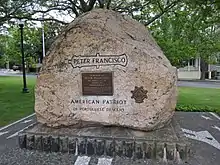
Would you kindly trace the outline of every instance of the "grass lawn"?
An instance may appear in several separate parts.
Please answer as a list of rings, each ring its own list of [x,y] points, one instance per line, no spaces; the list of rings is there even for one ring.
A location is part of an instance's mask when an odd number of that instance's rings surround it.
[[[28,88],[30,91],[30,93],[21,93],[23,85],[22,77],[8,77],[0,76],[0,127],[8,124],[21,118],[31,114],[34,112],[34,87],[36,78],[28,77],[27,82]],[[220,112],[220,89],[195,88],[187,87],[180,87],[179,90],[178,103],[178,107],[184,107],[180,109],[188,111],[196,111],[201,109],[206,110],[207,106],[212,109],[216,111]]]
[[[31,114],[34,112],[34,87],[36,78],[27,78],[27,86],[30,92],[31,93],[22,93],[23,84],[23,80],[22,77],[12,77],[0,76],[0,127],[8,124],[21,118]]]
[[[178,105],[188,106],[190,109],[190,106],[196,108],[196,107],[199,108],[204,109],[202,110],[203,112],[206,108],[207,106],[210,110],[214,110],[216,112],[220,113],[220,89],[206,88],[202,88],[184,87],[179,87],[178,101]]]

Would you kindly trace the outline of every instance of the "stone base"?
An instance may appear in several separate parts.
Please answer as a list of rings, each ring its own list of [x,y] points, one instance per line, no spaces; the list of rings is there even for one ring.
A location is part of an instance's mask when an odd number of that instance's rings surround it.
[[[49,152],[60,152],[73,154],[78,155],[86,155],[90,156],[94,155],[99,156],[105,156],[116,157],[114,156],[126,157],[134,159],[153,159],[161,161],[170,161],[185,162],[188,160],[190,152],[189,144],[183,134],[180,128],[178,123],[173,119],[169,125],[161,129],[155,131],[149,132],[138,131],[130,129],[118,127],[101,127],[73,128],[61,128],[57,129],[53,128],[50,128],[38,123],[20,133],[19,136],[19,142],[20,148],[25,148],[31,150],[37,150]]]

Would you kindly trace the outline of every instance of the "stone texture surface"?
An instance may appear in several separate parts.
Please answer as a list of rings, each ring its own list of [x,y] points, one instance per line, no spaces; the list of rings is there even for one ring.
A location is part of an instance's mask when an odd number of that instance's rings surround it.
[[[59,152],[72,154],[77,155],[96,156],[125,157],[131,159],[150,159],[167,162],[175,162],[179,163],[188,161],[191,155],[190,143],[186,139],[182,133],[178,123],[173,119],[172,122],[165,127],[157,130],[148,132],[144,131],[139,131],[131,129],[118,127],[101,127],[73,128],[54,128],[48,127],[39,123],[32,127],[25,130],[19,134],[19,144],[20,148],[26,148],[29,150],[36,150],[48,152]]]
[[[172,66],[146,28],[141,24],[130,18],[109,10],[98,9],[84,14],[68,25],[63,33],[57,39],[52,46],[44,60],[40,73],[37,80],[35,95],[35,108],[37,119],[39,122],[51,127],[70,126],[81,127],[91,125],[113,125],[148,131],[160,128],[167,124],[173,116],[176,104],[177,89],[176,84],[177,80],[176,69]],[[113,72],[113,87],[114,91],[112,96],[82,96],[82,73],[87,73],[89,72]],[[126,61],[116,65],[109,65],[74,67],[74,58],[91,56],[88,58],[97,57],[97,52],[102,56],[119,57],[124,57]],[[92,103],[92,100],[98,100],[100,103]],[[73,103],[77,100],[82,103]]]

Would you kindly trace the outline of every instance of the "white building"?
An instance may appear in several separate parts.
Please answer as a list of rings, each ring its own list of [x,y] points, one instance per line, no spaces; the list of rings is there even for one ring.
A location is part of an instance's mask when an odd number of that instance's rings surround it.
[[[198,59],[190,59],[192,60],[188,61],[188,65],[182,68],[179,68],[178,71],[178,78],[181,79],[200,79],[201,74],[200,67],[200,58],[196,58]]]
[[[189,79],[193,80],[200,79],[201,74],[200,67],[200,58],[195,58],[197,59],[190,59],[192,60],[188,61],[188,65],[182,68],[179,68],[178,71],[178,79]],[[216,65],[210,65],[209,63],[208,68],[208,77],[206,78],[211,79],[220,79],[220,64]],[[211,72],[214,72],[212,71],[216,71],[216,73],[215,77],[213,77],[211,76]]]

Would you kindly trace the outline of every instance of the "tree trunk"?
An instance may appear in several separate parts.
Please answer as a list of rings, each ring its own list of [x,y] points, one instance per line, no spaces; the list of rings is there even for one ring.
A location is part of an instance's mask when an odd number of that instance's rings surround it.
[[[6,64],[6,69],[10,69],[9,66],[9,61],[7,61]]]
[[[201,71],[200,81],[201,80],[205,80],[206,71],[205,73],[205,71]]]
[[[29,67],[29,63],[27,61],[25,66],[26,66],[25,70],[26,68],[26,73],[29,73],[30,72]]]
[[[201,61],[200,64],[200,69],[201,73],[200,80],[205,80],[206,74],[206,73],[208,70],[208,65],[203,59],[199,60]]]

